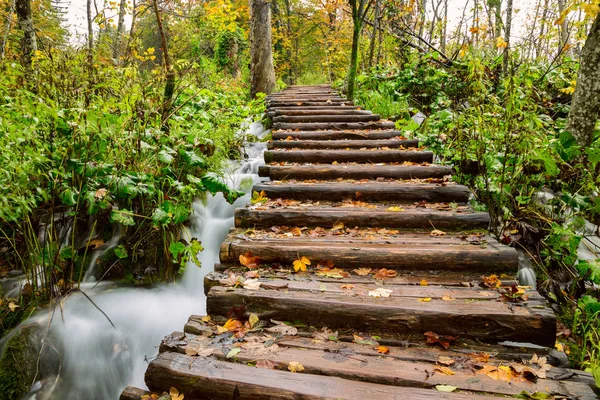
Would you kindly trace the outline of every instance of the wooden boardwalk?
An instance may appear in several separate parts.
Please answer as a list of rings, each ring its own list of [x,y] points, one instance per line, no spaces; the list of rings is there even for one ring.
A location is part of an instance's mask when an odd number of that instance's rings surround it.
[[[561,398],[594,399],[593,380],[588,374],[564,368],[566,356],[555,349],[556,318],[543,297],[534,291],[517,287],[513,279],[518,268],[517,252],[487,236],[489,214],[475,211],[468,205],[470,190],[451,181],[452,168],[433,164],[433,154],[394,129],[394,124],[356,106],[325,85],[292,87],[268,97],[268,115],[273,120],[273,134],[260,175],[271,179],[255,186],[256,202],[235,212],[235,227],[221,246],[220,263],[205,279],[208,316],[192,316],[182,332],[175,332],[162,341],[159,356],[150,363],[145,380],[151,392],[161,393],[175,387],[189,399],[467,399],[514,396],[542,392]],[[129,386],[120,399],[139,399],[148,392]]]

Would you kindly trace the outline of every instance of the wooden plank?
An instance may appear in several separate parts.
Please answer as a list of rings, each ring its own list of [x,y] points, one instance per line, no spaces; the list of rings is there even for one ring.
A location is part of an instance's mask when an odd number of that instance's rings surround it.
[[[346,294],[302,292],[289,292],[274,290],[253,290],[212,287],[207,297],[207,312],[211,315],[226,315],[232,307],[244,306],[247,313],[255,313],[263,319],[268,318],[284,321],[299,321],[315,326],[327,326],[333,329],[351,329],[355,331],[365,331],[372,335],[377,334],[416,335],[431,331],[441,335],[448,335],[488,342],[497,342],[505,340],[538,344],[544,346],[553,346],[555,342],[556,320],[552,310],[542,302],[532,301],[516,305],[489,301],[445,301],[433,299],[429,302],[421,302],[412,298],[374,298],[370,296],[353,296]]]
[[[292,123],[327,122],[357,122],[378,121],[380,120],[380,116],[376,114],[366,115],[334,115],[331,114],[327,115],[297,115],[287,116],[289,115],[276,116],[272,118],[274,123]]]
[[[269,150],[264,152],[264,158],[266,163],[277,162],[321,163],[328,164],[335,162],[341,163],[348,162],[379,163],[398,162],[400,163],[408,161],[413,162],[425,162],[429,163],[433,162],[433,153],[429,151],[384,150]]]
[[[266,166],[259,166],[258,174],[262,177],[269,177],[273,180],[286,180],[295,179],[302,180],[317,179],[321,180],[336,179],[340,178],[345,179],[354,179],[358,180],[365,179],[387,178],[400,179],[412,179],[441,178],[454,173],[452,167],[432,164],[423,166],[421,165],[410,166],[404,165],[363,165],[342,164],[338,165],[311,165],[289,166],[278,166],[274,165]]]
[[[270,113],[281,113],[285,114],[286,112],[301,111],[307,112],[323,110],[333,110],[346,111],[359,110],[366,111],[357,106],[353,105],[335,105],[330,107],[326,105],[322,106],[291,106],[278,108],[276,107],[270,107],[267,112]]]
[[[364,148],[383,148],[387,147],[392,148],[398,148],[402,147],[406,148],[413,147],[418,147],[418,140],[414,139],[408,140],[391,139],[393,140],[306,140],[280,140],[272,141],[267,143],[267,149],[295,148],[308,149],[348,149],[353,148],[357,149]]]
[[[267,111],[273,108],[295,107],[300,106],[313,106],[328,107],[340,105],[348,106],[349,105],[354,105],[354,102],[345,99],[335,100],[295,100],[283,99],[281,100],[272,100],[267,103]]]
[[[402,247],[386,244],[355,244],[351,247],[343,243],[322,243],[294,241],[290,243],[286,241],[268,240],[252,241],[225,242],[221,248],[220,258],[221,262],[236,262],[242,254],[251,252],[265,262],[278,262],[290,265],[300,256],[304,256],[314,261],[332,261],[338,268],[356,268],[365,267],[395,269],[425,270],[436,269],[461,271],[466,270],[493,273],[499,271],[518,270],[518,257],[515,249],[505,246],[473,246],[467,245],[449,246],[423,244]]]
[[[444,186],[431,184],[406,184],[377,182],[365,183],[353,183],[337,182],[304,184],[300,183],[290,184],[275,184],[267,182],[254,185],[253,191],[265,191],[267,197],[274,199],[283,198],[302,200],[317,200],[340,201],[350,199],[368,201],[393,201],[399,203],[411,203],[424,200],[431,203],[445,202],[466,203],[470,195],[470,190],[464,185],[448,185]]]
[[[305,116],[328,115],[372,115],[372,112],[367,110],[358,110],[354,107],[345,108],[339,107],[335,108],[329,108],[307,109],[303,108],[298,110],[282,109],[277,109],[273,111],[269,111],[267,114],[268,117],[287,116]]]
[[[484,212],[461,213],[446,211],[412,209],[399,212],[354,208],[326,208],[307,207],[296,209],[282,208],[278,209],[256,210],[241,208],[235,210],[235,227],[252,227],[257,226],[268,227],[277,225],[296,226],[331,226],[337,222],[341,222],[346,226],[385,227],[405,229],[419,228],[428,229],[434,226],[439,229],[452,230],[487,228],[490,221],[489,214]]]
[[[273,130],[309,130],[307,131],[316,130],[344,130],[348,129],[353,130],[387,129],[391,129],[395,128],[395,122],[378,121],[376,122],[321,122],[293,123],[279,122],[273,123]]]
[[[329,399],[353,399],[370,400],[393,399],[429,400],[448,399],[464,400],[488,398],[469,394],[440,392],[435,390],[401,387],[375,384],[338,378],[277,370],[264,369],[202,357],[194,357],[171,352],[164,352],[151,362],[146,373],[146,383],[150,389],[157,392],[168,391],[171,386],[175,387],[189,399],[233,399],[236,391],[238,399],[301,399],[306,400]]]
[[[304,140],[339,140],[346,139],[369,140],[376,140],[396,138],[401,138],[404,132],[393,130],[384,130],[356,131],[340,130],[318,131],[306,131],[300,130],[298,131],[286,131],[280,132],[276,131],[272,133],[273,140],[283,140],[290,138]]]

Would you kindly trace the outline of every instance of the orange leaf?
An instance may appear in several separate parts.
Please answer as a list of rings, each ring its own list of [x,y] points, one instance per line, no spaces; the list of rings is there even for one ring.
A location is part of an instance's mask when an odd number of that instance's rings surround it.
[[[428,284],[427,280],[423,279],[422,279],[420,283],[420,286],[428,286]]]
[[[442,367],[435,367],[434,370],[435,371],[441,372],[446,375],[452,375],[456,374],[449,368],[445,366],[440,366]]]
[[[384,354],[388,354],[389,352],[389,348],[385,346],[381,345],[382,346],[378,346],[377,349],[378,353]]]
[[[354,285],[352,284],[342,284],[340,287],[341,289],[346,290],[350,290],[354,288]]]
[[[389,270],[385,268],[381,268],[375,275],[375,279],[382,280],[384,280],[390,278],[394,278],[397,276],[397,272],[393,270]]]
[[[240,321],[233,319],[229,319],[223,326],[223,328],[227,329],[228,331],[233,332],[240,329],[242,327],[242,323]]]
[[[257,256],[252,256],[252,253],[253,252],[249,251],[244,254],[239,256],[239,260],[242,265],[247,267],[250,268],[256,268],[258,267],[260,262],[260,258]]]
[[[372,269],[370,268],[357,268],[359,269],[354,269],[353,272],[360,276],[365,276],[369,275],[370,272],[371,274]]]

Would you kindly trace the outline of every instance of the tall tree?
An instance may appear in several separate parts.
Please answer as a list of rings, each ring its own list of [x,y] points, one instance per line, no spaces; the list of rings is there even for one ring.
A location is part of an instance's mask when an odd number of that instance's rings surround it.
[[[373,21],[373,28],[371,40],[369,49],[368,64],[369,68],[373,66],[374,51],[379,29],[380,16],[381,0],[375,0],[375,5]]]
[[[275,75],[273,60],[271,30],[271,16],[270,1],[266,0],[250,0],[250,55],[251,83],[250,92],[252,99],[260,92],[268,94],[272,93],[276,86]]]
[[[594,132],[600,110],[600,12],[596,17],[581,53],[579,68],[576,87],[573,97],[566,128],[574,137],[579,145],[586,147],[590,145],[594,138]]]
[[[506,16],[505,33],[505,38],[506,46],[504,50],[503,63],[503,71],[505,75],[508,70],[508,66],[510,54],[510,40],[512,23],[513,5],[513,0],[507,0]]]
[[[361,31],[366,16],[371,4],[369,0],[349,0],[352,12],[353,28],[352,46],[351,50],[350,65],[348,76],[348,83],[347,96],[351,101],[354,97],[354,93],[355,81],[357,73],[358,63],[358,50]]]
[[[118,22],[115,41],[113,45],[113,58],[119,63],[120,63],[119,59],[121,55],[122,47],[122,42],[125,30],[125,20],[126,0],[120,0],[119,12],[118,17]]]
[[[153,0],[152,4],[154,11],[161,40],[161,47],[164,67],[166,74],[166,79],[163,97],[162,112],[162,126],[164,131],[168,132],[168,119],[171,111],[175,86],[175,80],[176,78],[175,71],[170,58],[167,40],[160,9],[158,4],[158,0]]]
[[[32,55],[37,49],[37,41],[33,21],[31,7],[31,0],[17,0],[15,3],[15,10],[18,16],[19,27],[23,33],[21,44],[22,54],[22,63],[29,71],[32,66]]]
[[[8,39],[12,24],[13,14],[15,11],[15,0],[12,0],[10,7],[8,10],[8,15],[6,19],[6,23],[2,38],[0,50],[0,60],[4,60],[7,45]]]
[[[559,51],[567,53],[571,58],[573,55],[572,50],[569,44],[569,26],[568,19],[563,14],[565,11],[565,0],[558,0],[559,16],[560,21],[561,21],[559,29],[560,34]]]

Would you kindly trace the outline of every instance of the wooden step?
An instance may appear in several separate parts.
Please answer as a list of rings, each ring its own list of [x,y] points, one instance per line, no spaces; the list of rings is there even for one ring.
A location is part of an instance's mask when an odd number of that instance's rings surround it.
[[[387,140],[278,140],[267,142],[267,149],[271,150],[274,149],[292,148],[305,149],[356,149],[379,148],[411,148],[418,147],[418,139],[404,139],[406,140],[396,139],[391,139]]]
[[[306,122],[308,123],[277,122],[273,124],[273,129],[278,130],[343,130],[347,129],[352,130],[388,129],[392,129],[396,127],[394,122],[376,121],[378,122]]]
[[[355,122],[378,121],[380,120],[380,116],[376,114],[366,115],[294,115],[290,116],[288,115],[276,116],[272,118],[274,123],[295,123],[302,122],[300,123],[319,122]]]
[[[303,107],[297,110],[283,109],[276,109],[267,113],[267,117],[288,116],[305,116],[328,115],[341,115],[345,116],[354,115],[372,115],[372,112],[367,110],[358,110],[354,107],[346,108],[339,107],[335,108],[329,108],[307,109]]]
[[[466,203],[470,195],[470,191],[466,186],[453,184],[445,185],[425,184],[409,183],[411,184],[379,182],[356,183],[338,182],[314,183],[294,183],[266,182],[254,185],[253,190],[258,192],[265,191],[266,197],[274,199],[281,198],[302,200],[306,199],[315,200],[341,201],[349,199],[368,201],[392,201],[400,203],[411,203],[424,200],[431,203],[448,202],[454,202],[459,204]]]
[[[453,173],[452,167],[432,164],[428,165],[360,165],[346,164],[330,165],[324,164],[322,165],[260,166],[258,172],[259,176],[264,177],[269,177],[273,180],[289,180],[294,179],[298,180],[321,179],[368,179],[386,178],[405,179],[442,178]]]
[[[151,390],[158,393],[169,392],[170,387],[176,387],[180,393],[184,393],[186,399],[257,399],[359,399],[366,400],[399,399],[423,400],[446,399],[469,400],[490,398],[471,394],[446,393],[431,389],[413,388],[377,384],[354,380],[303,373],[295,373],[284,370],[258,368],[251,366],[209,358],[190,356],[173,352],[163,352],[149,364],[146,374],[146,383]]]
[[[432,226],[444,230],[453,230],[487,228],[490,221],[488,212],[460,212],[442,211],[412,208],[399,212],[389,211],[385,209],[351,208],[313,207],[309,208],[283,208],[262,210],[258,209],[239,208],[235,210],[235,227],[269,227],[277,225],[294,226],[330,226],[339,221],[346,226],[385,227],[404,229],[431,229]]]
[[[542,301],[529,301],[516,305],[494,300],[460,300],[448,301],[434,299],[424,302],[412,297],[379,297],[321,292],[292,292],[284,290],[251,290],[240,288],[212,287],[207,298],[207,312],[211,315],[226,315],[233,308],[244,304],[246,313],[256,313],[259,317],[282,321],[294,321],[314,326],[326,326],[332,329],[348,329],[367,332],[371,335],[383,334],[418,335],[431,331],[439,335],[446,335],[489,342],[497,342],[506,340],[536,344],[544,346],[554,346],[555,340],[556,320],[551,309]]]
[[[274,107],[269,107],[267,113],[280,113],[284,115],[288,112],[297,112],[297,111],[309,113],[317,111],[325,110],[329,110],[338,112],[351,111],[364,111],[360,107],[353,105],[341,105],[337,104],[330,106],[326,105],[322,106],[289,106],[280,108]]]
[[[409,161],[418,163],[423,162],[429,163],[433,162],[433,153],[429,151],[403,150],[382,150],[378,149],[366,150],[335,150],[302,150],[291,149],[287,150],[269,150],[264,152],[264,158],[266,163],[279,162],[318,163],[330,164],[334,162],[342,163],[347,162],[372,163],[388,163]]]
[[[273,108],[292,107],[303,106],[307,106],[334,107],[339,105],[342,106],[354,105],[354,102],[345,99],[311,100],[295,100],[284,99],[280,100],[272,100],[267,103],[267,111]]]
[[[266,263],[280,263],[291,266],[293,262],[303,256],[315,261],[332,262],[339,268],[382,268],[402,270],[434,270],[475,271],[493,273],[508,271],[516,271],[518,267],[518,257],[515,249],[502,245],[473,246],[468,244],[444,245],[426,243],[398,246],[394,244],[352,243],[321,243],[309,240],[262,240],[258,241],[244,240],[233,240],[222,244],[220,252],[220,262],[237,262],[240,256],[250,252]]]
[[[284,140],[288,138],[302,140],[380,140],[397,138],[399,139],[403,139],[403,132],[395,130],[386,130],[356,131],[340,130],[318,131],[306,131],[300,130],[298,131],[292,131],[272,132],[272,136],[273,140]]]

